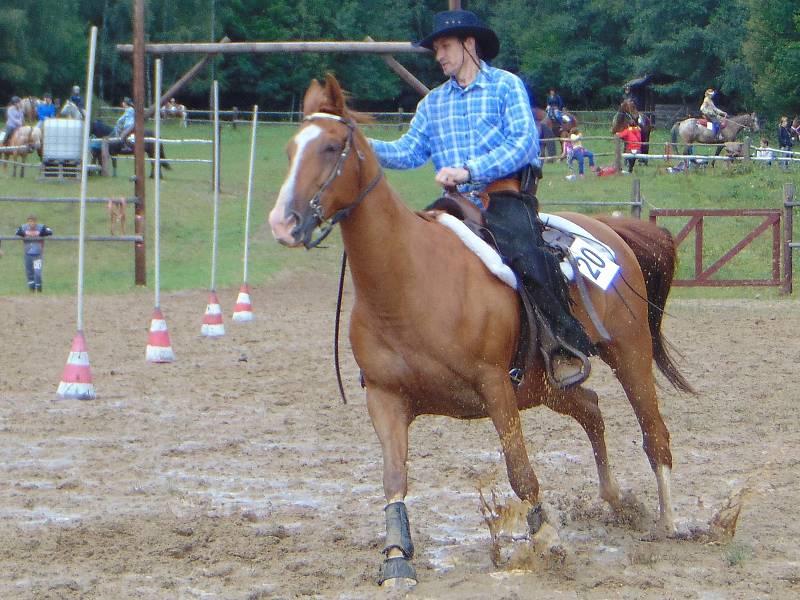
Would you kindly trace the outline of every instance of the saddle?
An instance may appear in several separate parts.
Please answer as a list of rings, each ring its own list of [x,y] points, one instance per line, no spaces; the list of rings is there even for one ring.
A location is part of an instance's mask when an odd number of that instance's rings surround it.
[[[551,360],[553,354],[558,348],[570,347],[562,340],[557,338],[549,323],[528,293],[524,285],[518,285],[516,289],[520,300],[521,331],[512,363],[509,368],[509,375],[516,388],[522,383],[525,372],[537,349],[541,351],[544,361],[548,378],[556,387],[561,386],[554,375]],[[470,230],[496,250],[496,245],[485,224],[483,214],[478,206],[466,196],[453,189],[449,189],[420,215],[429,220],[436,220],[431,211],[442,211],[462,221]],[[583,300],[593,320],[599,322],[588,295],[585,284],[578,274],[577,266],[571,256],[568,249],[573,238],[564,234],[546,236],[544,249],[556,255],[559,260],[570,261]],[[502,191],[519,191],[519,180],[501,180],[487,187],[486,194]],[[591,369],[587,359],[583,357],[584,363],[580,379],[585,379]],[[565,384],[572,385],[572,381]]]

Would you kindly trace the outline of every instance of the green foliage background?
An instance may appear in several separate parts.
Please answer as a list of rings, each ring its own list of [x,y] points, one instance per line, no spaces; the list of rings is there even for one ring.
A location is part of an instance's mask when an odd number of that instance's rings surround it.
[[[794,0],[686,0],[678,4],[637,0],[473,0],[462,3],[495,28],[504,48],[494,64],[520,72],[541,101],[548,86],[557,86],[572,109],[607,107],[617,102],[623,82],[648,72],[658,81],[654,89],[660,101],[697,104],[705,87],[714,86],[721,92],[720,102],[727,110],[756,110],[769,116],[800,113],[800,5]],[[147,34],[150,41],[203,41],[228,35],[233,41],[309,40],[361,40],[368,34],[377,40],[416,40],[430,31],[434,12],[448,8],[443,0],[146,0]],[[86,40],[90,25],[101,27],[97,80],[100,96],[113,104],[130,92],[130,60],[115,53],[114,44],[131,42],[131,0],[0,0],[0,102],[12,95],[52,93],[65,97],[71,85],[85,80]],[[353,94],[360,108],[393,110],[400,106],[410,111],[419,99],[378,58],[341,55],[243,55],[217,58],[214,67],[226,106],[249,106],[256,102],[265,109],[284,110],[296,108],[309,79],[332,69]],[[402,62],[430,86],[440,82],[440,73],[428,56],[400,56]],[[210,68],[186,90],[180,100],[192,107],[208,106]],[[194,56],[170,56],[165,62],[165,81],[173,81],[198,58]]]

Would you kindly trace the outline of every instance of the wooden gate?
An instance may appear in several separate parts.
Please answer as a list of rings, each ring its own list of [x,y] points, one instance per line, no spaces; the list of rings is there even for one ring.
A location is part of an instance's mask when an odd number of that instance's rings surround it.
[[[658,209],[650,211],[649,220],[656,224],[659,217],[689,217],[689,221],[674,238],[678,246],[694,231],[694,277],[689,279],[675,279],[673,285],[692,287],[698,286],[711,287],[756,286],[781,286],[780,263],[781,209]],[[711,217],[760,217],[760,223],[720,258],[707,267],[703,265],[704,251],[704,220]],[[716,279],[712,278],[719,270],[746,247],[771,228],[772,235],[771,279]]]

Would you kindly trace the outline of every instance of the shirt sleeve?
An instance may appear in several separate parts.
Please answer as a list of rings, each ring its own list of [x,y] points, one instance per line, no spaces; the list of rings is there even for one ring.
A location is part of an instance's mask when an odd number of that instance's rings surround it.
[[[486,183],[514,173],[529,164],[539,165],[539,137],[534,118],[521,80],[514,78],[510,82],[505,99],[505,107],[502,112],[503,128],[506,136],[504,142],[485,155],[469,160],[466,165],[469,170],[472,181]]]
[[[425,106],[425,99],[418,104],[416,113],[411,122],[408,131],[398,139],[390,142],[368,138],[373,150],[376,154],[382,167],[394,169],[412,169],[424,165],[431,156],[431,146],[427,131],[428,118]]]

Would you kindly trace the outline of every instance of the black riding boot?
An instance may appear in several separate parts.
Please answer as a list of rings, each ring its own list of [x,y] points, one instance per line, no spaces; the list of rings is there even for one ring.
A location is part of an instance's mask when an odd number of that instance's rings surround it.
[[[581,324],[571,313],[568,287],[557,260],[552,254],[544,249],[540,222],[537,218],[537,202],[534,197],[509,193],[495,193],[490,195],[490,202],[485,217],[487,227],[492,234],[500,254],[518,276],[539,311],[547,322],[553,336],[541,336],[553,338],[542,344],[548,366],[553,359],[558,359],[562,356],[575,357],[582,362],[581,372],[562,383],[555,376],[556,384],[571,385],[584,380],[588,374],[588,355],[595,353],[593,345]]]

